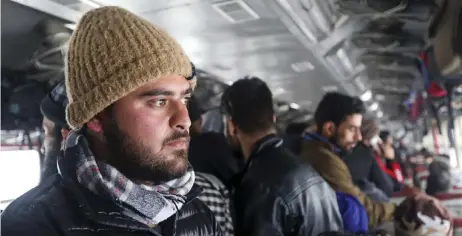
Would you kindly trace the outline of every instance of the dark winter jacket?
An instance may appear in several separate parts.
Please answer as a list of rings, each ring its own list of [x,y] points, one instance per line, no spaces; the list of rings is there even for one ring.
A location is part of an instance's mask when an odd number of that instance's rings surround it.
[[[200,187],[194,186],[187,197],[187,203],[175,214],[155,227],[151,228],[132,219],[122,214],[121,209],[111,202],[97,196],[73,180],[64,178],[59,175],[55,175],[45,181],[38,186],[12,202],[3,213],[1,219],[1,230],[2,236],[129,236],[153,235],[158,236],[193,236],[209,236],[222,235],[214,217],[208,207],[196,197],[201,191]]]

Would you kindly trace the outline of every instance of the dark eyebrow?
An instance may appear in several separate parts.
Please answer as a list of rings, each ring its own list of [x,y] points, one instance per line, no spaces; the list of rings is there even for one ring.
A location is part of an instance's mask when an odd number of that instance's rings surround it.
[[[175,94],[174,92],[166,90],[158,89],[154,89],[149,91],[148,91],[141,94],[140,97],[147,97],[164,96],[174,96]],[[192,88],[189,88],[185,90],[180,94],[183,95],[188,95],[192,93]]]
[[[187,89],[182,92],[182,95],[191,95],[193,93],[193,89],[191,87]]]

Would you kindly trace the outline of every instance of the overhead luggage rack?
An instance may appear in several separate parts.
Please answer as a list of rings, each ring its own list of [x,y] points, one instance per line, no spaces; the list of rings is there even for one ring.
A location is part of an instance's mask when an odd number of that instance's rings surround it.
[[[371,50],[366,50],[360,55],[357,60],[367,65],[372,65],[395,66],[414,67],[418,65],[417,61],[417,57],[410,54],[406,54],[393,52],[383,52]]]
[[[359,14],[371,16],[378,15],[389,15],[397,13],[405,10],[409,4],[409,0],[340,0],[336,2],[336,3],[340,11],[346,14],[356,15]]]
[[[354,45],[359,48],[370,49],[386,52],[412,52],[417,53],[421,51],[425,46],[425,42],[419,38],[416,37],[408,33],[403,32],[399,34],[392,34],[376,33],[362,32],[353,34],[349,40]]]
[[[313,43],[317,43],[324,40],[330,36],[334,30],[342,25],[347,20],[347,16],[337,11],[335,4],[335,0],[277,0],[277,3],[285,10],[301,29],[307,38]]]

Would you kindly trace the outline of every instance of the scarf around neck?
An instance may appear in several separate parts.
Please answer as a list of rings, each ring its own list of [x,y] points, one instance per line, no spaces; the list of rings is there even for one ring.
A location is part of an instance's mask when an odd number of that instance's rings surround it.
[[[151,227],[156,225],[173,215],[185,204],[186,196],[193,187],[195,179],[195,175],[191,165],[182,177],[157,185],[150,185],[137,184],[126,177],[115,168],[109,164],[96,160],[90,149],[86,138],[78,132],[72,132],[66,142],[64,149],[64,157],[78,157],[76,169],[76,179],[82,185],[98,196],[108,199],[116,203],[122,210],[125,215]]]

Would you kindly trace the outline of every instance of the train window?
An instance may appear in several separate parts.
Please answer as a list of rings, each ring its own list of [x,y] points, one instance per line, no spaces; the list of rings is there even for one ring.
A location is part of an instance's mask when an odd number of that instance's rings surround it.
[[[4,210],[8,204],[21,195],[38,185],[40,178],[40,160],[39,153],[34,150],[15,150],[13,151],[0,151],[0,210]]]

